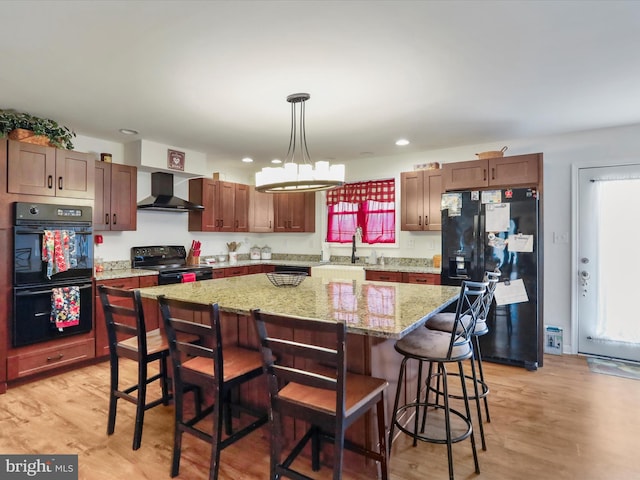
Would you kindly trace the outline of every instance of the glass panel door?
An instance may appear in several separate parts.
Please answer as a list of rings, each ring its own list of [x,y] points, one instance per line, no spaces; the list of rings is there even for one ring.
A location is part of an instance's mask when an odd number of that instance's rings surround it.
[[[640,347],[639,292],[637,282],[640,272],[639,240],[640,236],[640,210],[637,206],[640,189],[640,165],[585,168],[579,170],[578,219],[578,353],[589,354],[640,361]]]

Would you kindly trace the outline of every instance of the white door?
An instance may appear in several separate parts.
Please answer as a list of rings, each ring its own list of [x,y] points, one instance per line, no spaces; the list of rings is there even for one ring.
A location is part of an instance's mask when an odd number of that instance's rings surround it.
[[[579,168],[578,181],[578,283],[578,352],[630,360],[640,361],[640,165]]]

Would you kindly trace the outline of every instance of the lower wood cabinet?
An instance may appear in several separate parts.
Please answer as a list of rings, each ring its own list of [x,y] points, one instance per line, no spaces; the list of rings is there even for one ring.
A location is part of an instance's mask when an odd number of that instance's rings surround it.
[[[409,273],[405,272],[403,275],[403,282],[406,283],[425,284],[436,285],[440,285],[440,275],[436,274],[424,273]]]
[[[402,272],[378,271],[366,270],[365,275],[365,280],[378,281],[401,282],[403,281]]]
[[[377,281],[384,281],[406,283],[440,285],[440,274],[424,273],[415,273],[377,270],[366,270],[366,280]]]

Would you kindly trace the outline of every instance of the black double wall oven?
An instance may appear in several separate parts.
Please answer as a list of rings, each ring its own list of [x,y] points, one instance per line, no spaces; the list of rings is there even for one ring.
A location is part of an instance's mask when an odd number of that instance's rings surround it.
[[[13,299],[12,345],[16,347],[92,331],[93,296],[92,292],[93,258],[92,208],[87,206],[74,206],[15,202],[14,238]]]

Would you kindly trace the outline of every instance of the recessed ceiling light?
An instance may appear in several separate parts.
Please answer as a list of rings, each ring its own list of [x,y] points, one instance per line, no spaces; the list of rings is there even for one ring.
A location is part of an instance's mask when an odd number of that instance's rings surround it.
[[[252,163],[253,161],[253,159],[249,157],[244,157],[246,158],[242,158],[242,162],[247,163]]]
[[[135,130],[122,128],[123,129],[119,129],[120,133],[127,135],[137,135],[139,132]]]
[[[281,164],[282,162],[282,160],[276,158],[271,161],[272,164]]]
[[[410,142],[406,139],[400,139],[395,142],[395,145],[400,146],[405,146],[409,144]]]

